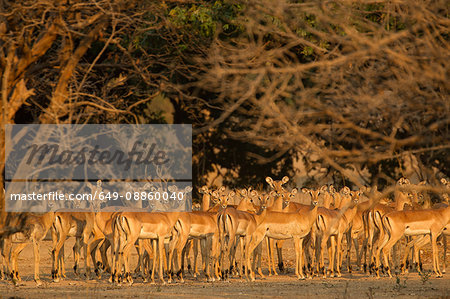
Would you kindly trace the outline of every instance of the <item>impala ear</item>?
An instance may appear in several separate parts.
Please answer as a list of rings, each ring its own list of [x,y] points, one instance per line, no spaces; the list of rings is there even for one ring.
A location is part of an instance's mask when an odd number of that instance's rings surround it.
[[[228,197],[234,197],[236,193],[234,191],[230,191],[232,192],[229,192]]]
[[[331,193],[335,193],[336,190],[335,189],[333,185],[330,185],[329,188],[329,192]]]
[[[194,189],[190,186],[186,186],[184,190],[185,193],[188,193],[192,191]]]
[[[298,193],[298,189],[297,188],[293,188],[295,189],[292,189],[291,194],[294,195]]]
[[[328,186],[327,185],[323,185],[320,189],[321,192],[326,192],[328,188]]]
[[[247,196],[247,190],[245,189],[241,189],[243,190],[239,191],[240,194],[244,196]]]
[[[310,191],[310,190],[306,188],[302,188],[301,191],[306,194],[307,193],[311,192]]]
[[[349,187],[346,186],[342,189],[344,194],[346,195],[350,194],[350,190]]]
[[[276,194],[277,193],[273,190],[269,192],[270,197],[271,196],[275,196]]]
[[[267,178],[266,176],[266,181],[273,189],[273,179],[272,178],[268,176]]]
[[[257,196],[258,194],[259,193],[255,190],[252,190],[250,193],[251,196]]]
[[[288,182],[289,181],[289,177],[285,176],[282,178],[282,184],[284,184]]]
[[[218,198],[219,196],[219,195],[217,191],[213,191],[212,194],[213,197]]]
[[[445,178],[441,178],[440,182],[445,185],[447,185],[447,180]]]
[[[226,188],[224,187],[226,186],[221,186],[219,189],[220,192],[224,192]]]
[[[367,187],[365,186],[363,186],[359,189],[360,193],[361,194],[367,191]]]

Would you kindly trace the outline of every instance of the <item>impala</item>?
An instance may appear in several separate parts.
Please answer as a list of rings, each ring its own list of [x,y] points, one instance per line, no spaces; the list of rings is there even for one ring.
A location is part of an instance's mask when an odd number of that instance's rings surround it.
[[[128,257],[131,249],[138,239],[151,239],[153,244],[154,259],[151,279],[153,284],[156,264],[156,259],[158,259],[159,269],[159,275],[163,284],[165,284],[163,274],[164,248],[164,243],[165,239],[170,239],[169,248],[168,273],[170,282],[172,278],[171,265],[173,253],[176,249],[178,258],[178,265],[181,265],[181,256],[182,250],[187,240],[190,226],[189,219],[185,214],[178,212],[170,212],[160,213],[154,212],[150,213],[144,212],[123,212],[118,214],[113,225],[114,260],[111,279],[113,282],[117,278],[119,282],[121,278],[120,271],[122,262],[124,265],[124,277],[131,285],[133,282],[128,263]]]
[[[60,274],[57,267],[58,263],[58,259],[60,256],[60,251],[68,237],[75,237],[76,239],[75,245],[73,250],[75,263],[74,266],[74,270],[75,274],[78,274],[78,268],[80,247],[84,249],[86,278],[89,278],[90,274],[90,250],[88,243],[91,234],[94,227],[94,223],[95,213],[89,210],[85,210],[77,212],[73,212],[72,210],[60,210],[55,213],[53,225],[57,238],[52,251],[53,260],[52,277],[56,283],[60,278]]]
[[[281,180],[275,181],[270,177],[266,177],[266,181],[269,185],[276,193],[275,195],[271,195],[268,202],[267,206],[270,211],[281,212],[283,209],[283,202],[285,198],[289,196],[289,192],[284,189],[282,185],[286,184],[289,180],[288,176],[284,176]],[[268,255],[269,275],[272,275],[272,269],[274,273],[277,276],[278,274],[275,269],[275,262],[273,256],[273,247],[274,243],[273,239],[266,238],[266,242],[268,250]],[[280,271],[284,272],[284,265],[282,256],[282,252],[283,240],[278,240],[276,243],[277,254],[278,258],[278,266]]]
[[[10,232],[2,237],[6,238],[5,242],[10,243],[19,243],[16,247],[11,250],[9,258],[10,270],[10,275],[13,282],[16,286],[21,279],[18,272],[17,261],[19,255],[25,247],[31,243],[33,245],[34,257],[34,279],[37,285],[41,285],[42,284],[39,277],[39,265],[40,261],[39,242],[42,241],[51,227],[54,217],[54,212],[49,212],[39,215],[28,213],[8,213],[5,223],[5,226]]]
[[[371,273],[374,269],[373,247],[378,248],[383,239],[384,233],[382,222],[382,216],[390,212],[395,211],[399,211],[403,210],[404,206],[412,201],[406,193],[399,191],[395,191],[395,196],[394,203],[390,205],[386,204],[378,203],[368,212],[367,217],[366,231],[367,239],[367,248],[369,252],[370,270]],[[404,184],[405,179],[399,179],[400,184]],[[377,237],[376,242],[374,239],[377,233]]]
[[[384,267],[385,267],[390,278],[392,277],[388,260],[388,255],[393,245],[403,236],[430,235],[430,240],[432,245],[433,265],[433,269],[437,277],[443,277],[439,267],[439,260],[436,241],[438,237],[446,227],[450,220],[450,207],[445,207],[447,208],[424,210],[400,211],[391,212],[383,216],[382,221],[386,233],[382,242],[376,253],[376,271],[377,277],[379,277],[380,259],[380,254],[383,254]]]
[[[278,240],[294,239],[295,250],[296,254],[295,273],[298,279],[304,279],[302,260],[303,252],[302,241],[310,232],[313,224],[317,217],[318,197],[320,190],[307,190],[303,190],[310,193],[311,197],[311,208],[306,212],[301,213],[299,212],[292,213],[274,212],[268,212],[267,209],[263,209],[262,213],[258,215],[259,224],[251,236],[251,241],[247,248],[247,265],[250,270],[251,281],[255,281],[254,273],[250,267],[249,255],[261,242],[265,236]]]
[[[320,253],[320,259],[319,268],[322,269],[324,278],[326,277],[326,273],[324,265],[324,255],[325,247],[328,246],[329,265],[330,271],[330,276],[334,278],[334,258],[336,252],[336,263],[337,277],[341,276],[340,270],[341,256],[342,255],[341,246],[342,239],[344,235],[351,227],[352,220],[356,214],[360,193],[359,191],[349,191],[350,199],[349,203],[346,199],[347,205],[341,209],[332,210],[324,208],[319,208],[317,220],[315,224],[315,228],[318,234],[320,241],[320,246],[316,248],[320,250],[316,255],[317,259]]]
[[[221,255],[220,262],[223,272],[223,276],[226,280],[228,274],[231,273],[235,260],[235,242],[237,243],[241,237],[244,238],[244,243],[241,243],[241,266],[239,267],[239,274],[242,278],[242,264],[245,257],[244,249],[247,245],[249,240],[247,237],[251,232],[254,221],[254,217],[252,213],[256,212],[257,208],[253,203],[248,196],[248,191],[245,189],[239,192],[243,196],[238,206],[234,208],[227,205],[229,197],[222,196],[221,201],[223,210],[218,214],[217,221],[219,229],[219,233],[221,244]],[[229,257],[229,267],[225,269],[223,260],[225,256]],[[264,277],[260,268],[259,269],[259,274]],[[257,194],[254,193],[251,195],[255,196]]]

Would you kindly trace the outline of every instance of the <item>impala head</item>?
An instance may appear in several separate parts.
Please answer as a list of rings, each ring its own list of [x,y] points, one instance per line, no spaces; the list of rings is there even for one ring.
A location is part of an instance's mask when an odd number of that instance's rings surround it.
[[[336,190],[333,185],[330,185],[328,189],[330,194],[333,195],[336,193]]]
[[[233,191],[231,191],[227,194],[224,192],[218,195],[220,205],[222,208],[226,208],[227,207],[230,200],[232,198],[235,196],[235,192]]]
[[[345,186],[341,189],[340,193],[344,196],[349,196],[351,191],[349,188],[350,187]]]
[[[319,199],[320,189],[314,190],[312,189],[302,188],[302,192],[306,194],[310,194],[311,198],[311,203],[313,206],[317,206],[319,202]]]
[[[178,187],[175,185],[170,185],[172,186],[168,186],[168,191],[172,193],[176,193],[178,191]]]
[[[241,196],[241,198],[238,207],[238,209],[251,212],[255,212],[259,209],[254,202],[253,198],[257,195],[257,194],[256,190],[251,190],[251,188],[247,189],[238,190],[235,192]]]
[[[207,186],[202,186],[204,187],[199,188],[198,192],[202,194],[210,194],[211,192],[208,188]]]
[[[440,182],[442,183],[444,187],[447,191],[444,191],[442,194],[443,201],[448,204],[449,204],[450,199],[448,193],[450,190],[450,181],[444,178],[441,178]]]
[[[333,185],[331,185],[328,187],[327,185],[323,185],[320,189],[320,192],[323,196],[323,202],[324,206],[329,207],[334,200],[334,198],[332,195],[328,190],[334,189]]]
[[[260,201],[259,213],[261,213],[267,209],[268,207],[269,200],[270,196],[267,192],[266,194],[259,194],[258,197],[259,203]]]
[[[360,197],[362,194],[361,190],[357,191],[350,191],[350,195],[352,199],[352,204],[356,205],[356,203],[357,205],[360,199]]]
[[[216,189],[215,191],[210,191],[209,193],[211,197],[211,201],[215,204],[215,203],[219,202],[220,205],[220,202],[219,193]],[[207,195],[209,194],[204,194],[204,196]]]
[[[404,185],[409,185],[410,183],[411,182],[407,179],[403,177],[401,178],[397,181],[397,184],[401,186]]]
[[[284,194],[280,194],[279,196],[281,196],[283,201],[283,209],[289,206],[290,202],[295,198],[298,192],[298,190],[297,188],[293,188],[291,191]]]
[[[283,189],[282,185],[287,183],[289,180],[290,179],[286,176],[285,176],[281,179],[283,180],[275,181],[270,177],[266,177],[266,181],[270,186],[270,187],[278,193],[280,193],[285,192],[284,187]]]

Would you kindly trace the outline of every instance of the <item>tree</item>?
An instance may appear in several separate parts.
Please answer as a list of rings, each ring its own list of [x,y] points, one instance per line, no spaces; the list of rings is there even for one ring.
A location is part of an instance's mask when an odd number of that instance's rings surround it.
[[[445,1],[419,2],[384,2],[364,3],[347,1],[341,2],[293,1],[249,1],[235,23],[244,26],[242,33],[228,40],[215,39],[198,80],[200,88],[216,95],[208,103],[219,111],[217,116],[195,132],[202,133],[221,123],[228,137],[266,149],[265,153],[252,153],[255,160],[262,164],[290,155],[298,154],[309,164],[325,165],[342,175],[353,184],[392,182],[400,175],[404,156],[414,155],[432,167],[436,167],[441,175],[449,176],[449,117],[450,103],[448,99],[448,33]],[[350,169],[365,169],[370,170],[371,180],[365,182]]]

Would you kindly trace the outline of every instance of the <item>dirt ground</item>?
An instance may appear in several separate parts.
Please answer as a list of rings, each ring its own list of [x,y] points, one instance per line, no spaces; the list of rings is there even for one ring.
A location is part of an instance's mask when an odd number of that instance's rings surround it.
[[[66,268],[67,278],[59,283],[52,282],[50,275],[51,262],[50,258],[51,242],[44,241],[41,246],[41,279],[44,285],[37,287],[33,280],[33,255],[31,246],[25,249],[19,257],[19,272],[22,278],[21,284],[17,287],[12,285],[10,281],[0,281],[0,297],[5,298],[62,298],[103,298],[110,297],[133,298],[162,298],[173,297],[196,298],[218,298],[227,297],[240,298],[244,297],[263,298],[374,298],[422,298],[426,297],[439,298],[450,298],[450,278],[449,273],[439,280],[432,275],[427,278],[416,273],[412,273],[392,279],[386,278],[377,279],[358,272],[351,274],[344,271],[342,278],[317,278],[300,281],[296,279],[293,270],[294,252],[292,242],[286,242],[283,253],[288,262],[289,273],[270,277],[264,280],[257,277],[257,281],[253,283],[234,278],[227,282],[220,281],[211,283],[206,282],[202,275],[198,280],[186,273],[184,284],[178,283],[167,285],[143,283],[141,279],[136,279],[132,286],[125,285],[119,286],[113,285],[107,282],[106,273],[101,281],[91,280],[87,281],[74,275],[72,271],[73,259],[70,241],[66,246]],[[431,270],[431,262],[430,250],[426,247],[424,259],[424,270]],[[263,269],[266,269],[265,257],[263,259]],[[440,257],[442,261],[442,251]]]

